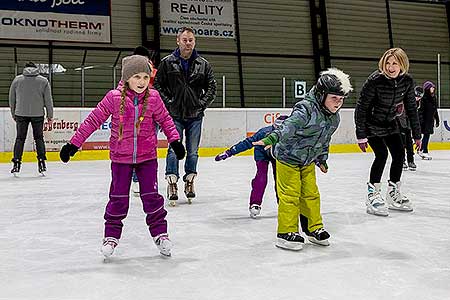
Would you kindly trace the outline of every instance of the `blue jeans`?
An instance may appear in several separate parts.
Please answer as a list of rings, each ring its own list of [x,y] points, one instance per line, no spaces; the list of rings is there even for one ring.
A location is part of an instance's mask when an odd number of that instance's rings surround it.
[[[183,139],[183,130],[187,139],[185,143],[187,153],[184,168],[185,174],[182,180],[185,180],[186,176],[193,173],[197,175],[198,150],[200,141],[203,116],[198,118],[185,120],[173,119],[175,125],[178,132],[180,136],[181,142]],[[179,179],[179,162],[174,152],[169,145],[166,161],[166,175],[175,174]]]
[[[430,134],[423,134],[422,142],[421,147],[421,151],[422,149],[423,153],[428,153],[428,145],[430,138]]]

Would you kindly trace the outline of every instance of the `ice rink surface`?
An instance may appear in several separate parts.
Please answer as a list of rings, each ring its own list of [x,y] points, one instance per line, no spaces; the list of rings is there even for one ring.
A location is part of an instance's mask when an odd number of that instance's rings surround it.
[[[162,258],[149,236],[140,198],[132,198],[121,241],[111,260],[105,264],[99,251],[103,232],[103,212],[107,202],[110,178],[110,161],[71,162],[66,165],[59,162],[49,162],[47,177],[37,177],[37,163],[23,163],[21,178],[10,177],[11,164],[0,164],[0,299],[60,300],[73,299],[243,299],[315,299],[409,299],[450,299],[450,151],[432,151],[432,161],[417,160],[417,172],[405,171],[403,177],[403,191],[414,202],[414,213],[391,212],[390,217],[376,217],[365,213],[366,183],[373,154],[331,154],[328,162],[330,169],[328,174],[317,173],[322,199],[322,210],[325,227],[331,234],[331,247],[322,247],[307,243],[300,252],[292,252],[276,248],[277,209],[271,174],[263,205],[261,216],[255,220],[248,217],[250,182],[256,172],[252,157],[233,157],[223,162],[214,162],[213,158],[199,158],[199,178],[196,183],[197,197],[192,205],[188,205],[183,195],[177,208],[168,207],[169,234],[174,244],[171,258]],[[164,162],[161,158],[159,170],[160,193],[165,195]],[[383,178],[383,195],[386,190],[387,172]]]

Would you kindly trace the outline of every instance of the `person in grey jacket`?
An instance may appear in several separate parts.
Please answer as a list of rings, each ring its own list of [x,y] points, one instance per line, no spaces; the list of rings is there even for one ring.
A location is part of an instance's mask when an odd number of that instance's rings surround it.
[[[45,107],[48,122],[52,123],[53,115],[53,102],[51,92],[50,85],[47,79],[39,74],[37,66],[32,62],[28,62],[25,66],[22,74],[15,77],[10,87],[9,94],[9,104],[11,111],[11,115],[16,123],[16,128],[17,134],[14,147],[13,166],[11,173],[17,176],[20,171],[24,145],[26,138],[29,125],[31,122],[37,152],[38,166],[38,172],[44,175],[46,168],[45,162],[46,158],[45,144],[43,137],[43,128],[45,112]]]

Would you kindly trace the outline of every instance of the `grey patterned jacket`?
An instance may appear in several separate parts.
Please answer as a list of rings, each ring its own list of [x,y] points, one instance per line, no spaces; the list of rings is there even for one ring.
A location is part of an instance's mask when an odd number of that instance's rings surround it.
[[[331,114],[325,112],[321,105],[315,97],[313,88],[308,93],[304,99],[296,103],[291,114],[278,129],[275,130],[270,134],[279,141],[274,145],[273,155],[278,160],[293,165],[305,166],[315,162],[324,162],[328,159],[329,145],[332,134],[336,131],[340,122],[339,113]]]

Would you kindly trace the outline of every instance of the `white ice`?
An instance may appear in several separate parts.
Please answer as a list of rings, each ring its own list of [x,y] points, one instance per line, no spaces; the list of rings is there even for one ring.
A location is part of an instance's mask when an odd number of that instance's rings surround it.
[[[302,251],[294,252],[279,249],[274,246],[277,224],[277,209],[271,176],[263,203],[262,216],[255,220],[248,217],[250,182],[254,175],[255,167],[252,157],[233,157],[223,162],[214,162],[212,158],[200,158],[196,200],[189,206],[183,196],[178,207],[168,207],[169,233],[174,244],[171,258],[162,258],[149,236],[140,198],[133,198],[120,243],[111,260],[105,263],[99,251],[103,232],[103,212],[107,202],[110,177],[109,161],[75,161],[65,165],[59,162],[49,162],[47,178],[37,177],[37,163],[23,163],[21,178],[10,177],[11,164],[0,164],[0,299],[183,299],[306,299],[428,299],[450,299],[450,151],[432,151],[432,161],[415,160],[418,166],[417,172],[405,171],[403,177],[403,190],[415,204],[414,213],[391,212],[390,217],[378,217],[366,214],[364,204],[367,178],[373,154],[330,154],[329,174],[317,174],[322,200],[322,210],[325,226],[331,235],[331,247],[322,247],[307,243]],[[164,162],[161,158],[159,172],[159,191],[165,195]],[[382,182],[388,181],[386,171]]]

